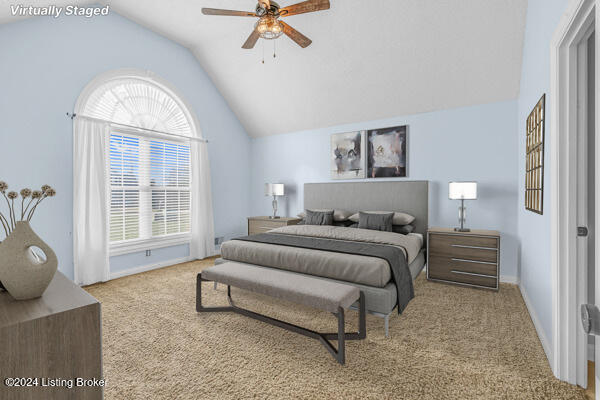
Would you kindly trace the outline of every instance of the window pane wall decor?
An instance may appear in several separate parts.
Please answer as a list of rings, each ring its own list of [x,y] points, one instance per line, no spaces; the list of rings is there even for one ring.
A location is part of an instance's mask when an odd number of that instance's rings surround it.
[[[543,215],[544,176],[544,151],[545,129],[545,93],[535,106],[526,121],[526,166],[525,189],[525,205],[526,209]]]

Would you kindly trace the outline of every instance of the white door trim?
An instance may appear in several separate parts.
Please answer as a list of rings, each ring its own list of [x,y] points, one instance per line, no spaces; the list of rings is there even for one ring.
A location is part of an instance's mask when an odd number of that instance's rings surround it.
[[[551,42],[550,137],[550,164],[551,218],[552,300],[553,328],[551,364],[554,374],[560,379],[573,384],[578,384],[578,362],[577,337],[582,335],[579,325],[578,295],[581,283],[578,279],[577,262],[577,136],[578,123],[577,100],[578,53],[577,48],[584,35],[596,18],[598,0],[571,0],[568,5]]]
[[[594,23],[587,30],[577,48],[577,77],[578,81],[577,98],[577,133],[578,137],[577,162],[577,192],[578,196],[577,203],[577,226],[589,226],[588,213],[588,139],[589,135],[588,118],[588,67],[588,54],[589,40],[595,29]],[[588,237],[581,237],[577,241],[577,305],[589,303],[588,292],[588,247],[594,243],[588,243]],[[577,385],[586,388],[588,384],[587,379],[588,375],[587,370],[588,337],[580,328],[577,332],[576,340],[577,352],[576,364],[577,368]]]

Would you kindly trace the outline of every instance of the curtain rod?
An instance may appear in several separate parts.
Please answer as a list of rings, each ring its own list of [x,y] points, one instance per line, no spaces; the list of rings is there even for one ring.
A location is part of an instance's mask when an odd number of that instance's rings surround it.
[[[144,131],[156,133],[158,134],[171,136],[208,143],[209,141],[206,139],[199,138],[181,135],[162,131],[139,127],[102,119],[67,112],[66,115],[72,120],[75,118],[83,118],[100,122],[104,122],[112,125],[116,125],[124,127],[136,129]]]

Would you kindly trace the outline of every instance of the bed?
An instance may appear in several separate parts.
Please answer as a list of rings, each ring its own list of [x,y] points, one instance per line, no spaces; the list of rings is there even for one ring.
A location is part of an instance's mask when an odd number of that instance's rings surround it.
[[[253,235],[229,241],[223,244],[221,250],[222,258],[217,260],[217,264],[233,261],[266,267],[280,269],[356,286],[364,293],[367,312],[384,318],[386,337],[389,329],[389,318],[394,311],[401,313],[413,296],[412,282],[425,266],[426,232],[428,225],[428,181],[385,181],[379,182],[310,183],[304,185],[304,209],[331,209],[353,211],[390,211],[407,213],[415,217],[413,232],[406,235],[397,233],[376,231],[346,227],[301,225],[278,228],[263,234]]]

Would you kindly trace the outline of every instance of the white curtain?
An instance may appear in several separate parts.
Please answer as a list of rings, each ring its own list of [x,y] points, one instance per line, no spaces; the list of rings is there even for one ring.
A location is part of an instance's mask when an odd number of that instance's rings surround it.
[[[213,213],[211,187],[210,170],[208,156],[207,143],[194,140],[192,139],[191,146],[192,182],[191,195],[192,202],[191,209],[191,225],[192,235],[190,247],[190,256],[196,259],[201,259],[215,255]]]
[[[77,284],[86,285],[109,280],[110,276],[109,257],[109,229],[108,206],[110,189],[108,180],[107,155],[107,143],[109,139],[110,128],[107,123],[97,122],[82,117],[76,119],[74,123],[74,163],[73,168],[74,182],[73,211],[74,225],[73,229],[74,245],[74,277]]]

